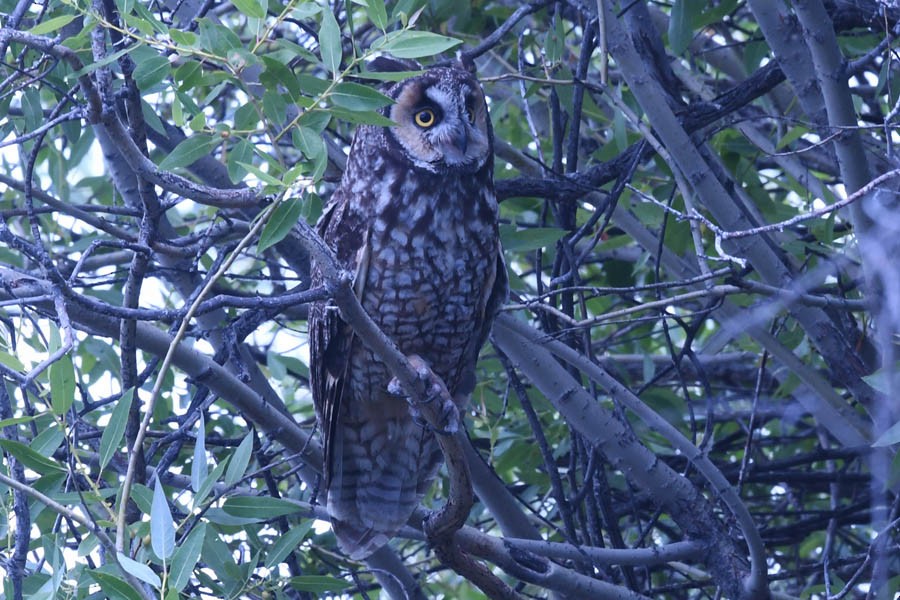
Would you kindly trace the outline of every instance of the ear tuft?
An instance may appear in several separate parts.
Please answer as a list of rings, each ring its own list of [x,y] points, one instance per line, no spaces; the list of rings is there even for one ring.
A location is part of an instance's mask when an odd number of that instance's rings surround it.
[[[467,72],[472,75],[476,75],[477,67],[474,61],[468,53],[458,52],[456,58],[453,62],[453,67],[460,70]]]
[[[408,59],[401,59],[388,55],[384,55],[375,58],[367,64],[369,70],[375,72],[393,72],[416,71],[423,70],[423,66],[414,60]]]

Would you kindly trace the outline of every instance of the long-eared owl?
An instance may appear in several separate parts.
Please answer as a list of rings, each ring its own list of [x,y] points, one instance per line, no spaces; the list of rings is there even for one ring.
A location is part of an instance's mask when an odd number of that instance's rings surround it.
[[[364,125],[357,128],[341,183],[327,205],[317,228],[344,268],[355,274],[354,290],[365,310],[406,355],[419,355],[444,382],[459,406],[473,390],[475,362],[499,307],[505,299],[507,282],[498,236],[498,207],[493,188],[492,130],[483,91],[471,71],[457,66],[432,68],[388,87],[384,93],[395,101],[383,111],[394,124],[388,127]],[[328,510],[340,548],[353,559],[364,558],[389,541],[406,522],[433,479],[442,459],[433,432],[412,417],[406,399],[388,391],[391,373],[341,319],[334,306],[319,302],[310,309],[311,385],[325,448],[324,476]],[[379,68],[398,70],[385,58]],[[314,267],[313,284],[321,282],[321,275]]]

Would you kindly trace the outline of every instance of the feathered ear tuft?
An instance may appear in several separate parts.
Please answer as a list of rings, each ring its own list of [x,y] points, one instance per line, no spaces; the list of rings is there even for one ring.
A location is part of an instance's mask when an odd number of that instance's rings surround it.
[[[423,66],[414,60],[408,59],[402,59],[387,55],[383,55],[375,58],[367,64],[369,70],[375,72],[395,72],[416,71],[423,70]]]
[[[453,62],[453,67],[471,74],[472,75],[476,75],[477,67],[474,61],[468,53],[458,52],[456,58]]]

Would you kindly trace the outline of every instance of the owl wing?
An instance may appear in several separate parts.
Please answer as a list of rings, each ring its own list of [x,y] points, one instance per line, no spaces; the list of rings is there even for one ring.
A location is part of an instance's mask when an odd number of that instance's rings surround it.
[[[490,334],[494,319],[499,310],[506,301],[508,296],[508,277],[502,248],[498,240],[497,245],[497,255],[494,272],[490,275],[491,279],[487,282],[485,294],[481,310],[476,314],[475,333],[465,355],[465,363],[462,367],[460,382],[457,387],[455,394],[458,403],[465,401],[472,392],[476,384],[475,369],[480,351]]]
[[[311,361],[310,370],[312,394],[319,423],[323,430],[324,448],[323,474],[327,490],[332,476],[334,460],[333,443],[340,414],[341,406],[352,347],[356,340],[352,328],[340,318],[337,308],[332,303],[321,302],[311,305],[309,316],[309,328]],[[360,297],[368,264],[368,226],[361,217],[352,213],[339,188],[333,194],[330,202],[317,225],[317,230],[329,246],[335,250],[339,265],[355,273],[355,294]],[[312,286],[323,284],[323,276],[316,266],[313,271]]]

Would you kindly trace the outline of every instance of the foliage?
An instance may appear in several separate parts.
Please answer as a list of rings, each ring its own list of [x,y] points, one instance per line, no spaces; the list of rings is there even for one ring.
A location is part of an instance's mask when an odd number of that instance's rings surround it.
[[[761,598],[765,587],[783,598],[895,597],[900,587],[897,335],[900,331],[900,243],[896,195],[897,12],[890,3],[810,1],[790,7],[764,2],[454,2],[443,0],[264,1],[0,0],[0,161],[0,419],[3,598],[346,597],[496,597]],[[379,82],[409,74],[371,72],[367,61],[384,53],[435,65],[458,52],[476,63],[490,101],[504,244],[513,291],[480,363],[466,428],[480,459],[469,456],[477,502],[453,546],[469,563],[438,552],[409,531],[363,565],[340,556],[317,499],[321,458],[308,384],[306,304],[334,291],[309,288],[309,256],[321,250],[308,232],[339,177],[355,125],[387,125]],[[434,508],[455,492],[445,477],[425,501]]]

